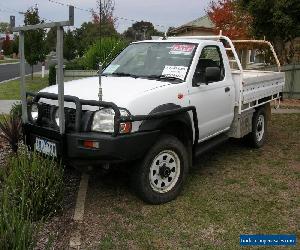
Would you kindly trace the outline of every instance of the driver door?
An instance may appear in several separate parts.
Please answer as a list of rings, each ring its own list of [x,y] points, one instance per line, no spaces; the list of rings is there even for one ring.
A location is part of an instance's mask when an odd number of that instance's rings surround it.
[[[229,129],[234,115],[234,100],[233,102],[234,94],[234,89],[232,85],[232,81],[230,77],[226,77],[226,74],[223,61],[222,54],[219,47],[214,45],[215,46],[207,46],[203,48],[194,74],[192,86],[190,90],[190,99],[191,105],[196,107],[198,119],[199,135],[199,140],[202,141],[217,134]],[[220,70],[220,75],[216,81],[211,82],[207,82],[205,74],[208,67],[218,67]]]

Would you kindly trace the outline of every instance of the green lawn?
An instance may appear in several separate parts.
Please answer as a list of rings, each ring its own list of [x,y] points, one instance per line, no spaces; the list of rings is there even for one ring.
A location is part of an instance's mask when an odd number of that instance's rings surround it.
[[[14,63],[15,63],[20,61],[17,59],[13,59],[11,60],[0,60],[0,64]]]
[[[83,245],[82,249],[240,249],[239,242],[239,234],[296,234],[300,238],[299,224],[300,220],[300,114],[289,114],[287,115],[273,115],[273,119],[270,125],[269,136],[265,146],[261,149],[253,149],[246,146],[238,140],[233,140],[199,158],[191,171],[182,193],[176,200],[167,204],[158,206],[151,206],[144,203],[131,193],[127,180],[122,173],[118,172],[108,177],[101,178],[96,175],[91,176],[87,198],[84,223],[81,228]]]
[[[19,100],[20,98],[20,80],[18,79],[19,80],[14,80],[1,84],[0,85],[0,100]],[[43,78],[39,76],[34,76],[33,80],[32,81],[31,76],[27,76],[29,77],[26,77],[26,90],[28,91],[35,92],[40,90],[48,86],[48,77]]]

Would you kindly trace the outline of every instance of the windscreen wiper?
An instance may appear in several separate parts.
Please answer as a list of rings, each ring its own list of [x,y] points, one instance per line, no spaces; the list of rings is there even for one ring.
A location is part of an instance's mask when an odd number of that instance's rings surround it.
[[[146,78],[160,80],[166,80],[175,81],[182,82],[184,81],[180,78],[172,76],[160,75],[151,75],[149,76],[145,76]]]
[[[139,76],[133,74],[121,72],[116,72],[111,74],[112,76],[123,77],[127,77],[138,78]]]

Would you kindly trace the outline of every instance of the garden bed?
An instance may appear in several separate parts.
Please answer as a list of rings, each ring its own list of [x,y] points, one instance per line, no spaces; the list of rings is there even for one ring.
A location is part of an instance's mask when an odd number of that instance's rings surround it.
[[[38,234],[38,240],[36,249],[45,249],[49,240],[52,242],[50,246],[54,249],[68,249],[69,244],[70,236],[76,226],[73,220],[75,206],[77,194],[78,189],[80,181],[80,174],[72,168],[66,168],[64,174],[64,183],[65,187],[64,194],[62,210],[59,214],[48,220],[40,225],[40,230]]]

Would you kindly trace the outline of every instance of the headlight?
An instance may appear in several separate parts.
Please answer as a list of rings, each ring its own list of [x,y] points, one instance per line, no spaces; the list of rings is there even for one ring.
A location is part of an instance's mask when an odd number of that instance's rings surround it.
[[[95,112],[93,119],[92,127],[91,130],[96,132],[113,133],[114,131],[114,119],[115,113],[113,109],[102,109],[99,111]],[[131,125],[130,121],[125,123],[121,123],[120,126],[120,133],[130,133],[131,131]],[[126,110],[120,109],[121,116],[129,116],[129,114]]]
[[[31,105],[31,112],[30,110],[31,119],[34,123],[35,122],[38,120],[39,114],[39,108],[38,104],[35,103]]]
[[[60,118],[59,117],[59,109],[57,108],[55,112],[55,116],[54,119],[55,117],[55,122],[58,127],[59,127],[60,124],[59,123]]]

